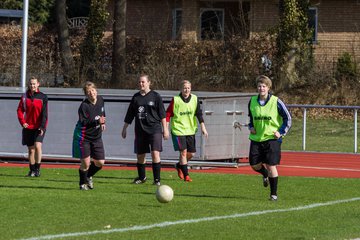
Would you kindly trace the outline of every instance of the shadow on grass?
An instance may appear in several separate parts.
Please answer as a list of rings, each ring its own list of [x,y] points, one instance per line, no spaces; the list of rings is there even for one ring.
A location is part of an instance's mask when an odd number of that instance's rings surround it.
[[[55,187],[41,186],[22,186],[0,185],[0,188],[4,188],[17,189],[43,189],[50,190],[48,189],[53,190],[73,190],[80,191],[76,188],[59,188]]]

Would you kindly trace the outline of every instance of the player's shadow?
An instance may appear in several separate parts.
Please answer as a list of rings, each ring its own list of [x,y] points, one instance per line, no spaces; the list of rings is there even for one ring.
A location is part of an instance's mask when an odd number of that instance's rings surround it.
[[[110,179],[121,180],[132,180],[135,178],[133,177],[122,177],[106,176],[95,176],[96,179],[108,179],[112,180]]]
[[[74,188],[59,188],[55,187],[41,186],[26,186],[22,185],[18,186],[8,185],[0,185],[0,188],[4,188],[19,189],[37,189],[54,190],[74,190]],[[77,188],[76,190],[78,191]]]

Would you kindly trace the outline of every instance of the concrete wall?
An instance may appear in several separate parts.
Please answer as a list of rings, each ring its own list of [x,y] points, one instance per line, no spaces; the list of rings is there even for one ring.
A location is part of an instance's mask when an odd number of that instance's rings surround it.
[[[194,159],[203,160],[234,159],[242,157],[247,157],[249,145],[248,132],[246,128],[241,131],[233,127],[233,121],[247,123],[247,104],[250,98],[250,94],[200,92],[196,93],[201,101],[205,121],[210,138],[204,139],[199,130],[196,136],[197,146],[197,153]],[[77,111],[83,97],[80,89],[66,89],[45,88],[41,90],[48,95],[49,99],[48,109],[49,113],[48,127],[43,145],[43,152],[45,156],[70,158],[72,153],[72,141],[73,131],[78,118]],[[126,139],[122,139],[121,134],[124,119],[131,97],[137,91],[123,90],[100,90],[99,94],[104,97],[107,120],[107,130],[103,133],[103,137],[106,153],[106,158],[115,160],[124,159],[135,159],[133,148],[134,137],[133,122],[128,129],[128,135]],[[21,135],[22,129],[17,119],[16,111],[21,93],[12,92],[6,88],[0,88],[0,106],[2,110],[2,121],[0,121],[0,156],[23,156],[27,154],[27,147],[21,145]],[[172,141],[168,140],[163,142],[164,151],[161,155],[163,159],[178,159],[178,153],[173,150]],[[166,108],[172,97],[179,92],[169,91],[159,91],[163,97]]]

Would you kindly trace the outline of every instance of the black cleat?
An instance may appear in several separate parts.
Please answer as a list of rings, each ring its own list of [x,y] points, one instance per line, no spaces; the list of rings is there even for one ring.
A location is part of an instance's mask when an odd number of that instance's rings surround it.
[[[26,176],[29,177],[35,177],[35,172],[31,170],[30,170]]]
[[[40,170],[36,170],[34,173],[35,178],[36,177],[40,177],[41,173],[40,174]]]
[[[271,195],[269,199],[271,201],[277,201],[278,198],[277,195]]]
[[[88,177],[87,180],[87,184],[86,184],[88,188],[89,189],[93,189],[94,187],[92,177]]]
[[[268,187],[269,183],[269,181],[268,177],[263,177],[263,185],[264,187]]]
[[[156,179],[155,180],[153,183],[153,185],[160,186],[161,185],[160,180]]]
[[[143,179],[141,179],[138,177],[134,179],[133,182],[135,184],[142,184],[146,182],[147,178],[146,177]]]
[[[86,190],[84,191],[89,190],[88,186],[86,184],[82,184],[81,186],[80,184],[80,190]]]

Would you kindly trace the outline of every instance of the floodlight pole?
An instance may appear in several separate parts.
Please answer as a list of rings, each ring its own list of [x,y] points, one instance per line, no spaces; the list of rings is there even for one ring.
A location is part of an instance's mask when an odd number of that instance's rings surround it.
[[[28,14],[29,0],[24,0],[23,3],[23,14],[22,37],[22,47],[21,66],[21,82],[22,92],[25,93],[26,91],[26,80],[27,60],[27,48],[28,28]]]

